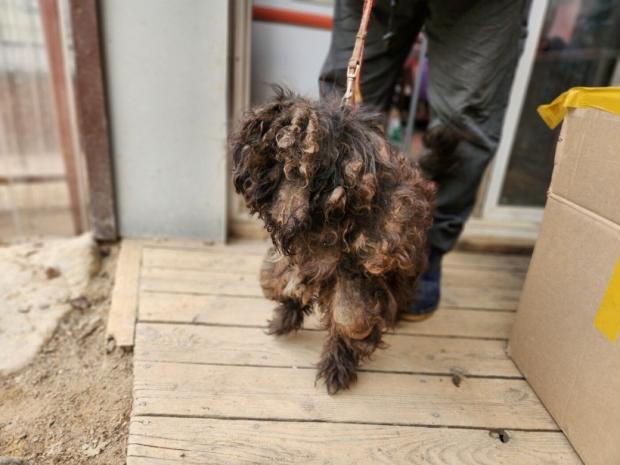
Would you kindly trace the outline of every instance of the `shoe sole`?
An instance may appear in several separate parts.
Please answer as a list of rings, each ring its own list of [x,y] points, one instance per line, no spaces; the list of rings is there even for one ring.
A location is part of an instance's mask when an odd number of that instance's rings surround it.
[[[434,315],[436,311],[436,309],[426,313],[419,314],[403,313],[400,315],[400,319],[410,322],[420,322],[428,319]]]

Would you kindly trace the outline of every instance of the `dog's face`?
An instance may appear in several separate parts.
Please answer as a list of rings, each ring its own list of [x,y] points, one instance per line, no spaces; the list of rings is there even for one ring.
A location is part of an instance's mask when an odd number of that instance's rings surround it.
[[[264,222],[276,245],[285,253],[290,253],[292,239],[310,228],[313,223],[322,223],[344,213],[346,202],[346,195],[338,163],[333,163],[339,156],[338,148],[328,133],[334,130],[321,114],[316,103],[281,93],[275,101],[250,111],[242,120],[238,131],[230,141],[233,158],[233,180],[237,192],[242,194],[251,212],[257,212]]]
[[[305,256],[316,253],[317,248],[334,250],[334,260],[342,249],[361,255],[387,241],[399,242],[396,232],[401,216],[406,219],[419,209],[412,204],[419,200],[424,211],[428,199],[408,191],[405,196],[397,186],[412,168],[401,166],[404,158],[396,156],[384,138],[381,115],[340,107],[337,102],[315,102],[281,92],[274,101],[250,111],[243,117],[238,130],[231,139],[234,184],[252,213],[258,213],[272,237],[275,246],[284,254],[291,255],[303,250],[308,252]],[[396,207],[400,202],[392,203],[392,193],[399,199],[410,196],[406,206]],[[397,208],[391,219],[385,215],[392,208]],[[379,247],[386,252],[380,256],[389,255],[390,246]],[[378,231],[386,229],[387,237]]]

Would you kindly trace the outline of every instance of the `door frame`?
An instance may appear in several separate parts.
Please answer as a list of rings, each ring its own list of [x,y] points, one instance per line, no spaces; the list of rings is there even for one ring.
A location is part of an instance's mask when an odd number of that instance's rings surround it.
[[[87,175],[89,195],[89,211],[92,231],[96,239],[104,241],[115,241],[118,237],[114,179],[107,105],[103,66],[103,57],[100,30],[100,14],[97,0],[68,0],[68,4],[75,57],[75,104],[77,112],[77,128],[80,146],[83,156]]]
[[[516,70],[508,105],[502,129],[502,134],[495,158],[490,168],[488,180],[481,204],[481,218],[485,220],[510,221],[522,223],[532,223],[537,225],[542,221],[543,207],[530,207],[504,206],[500,205],[500,197],[520,119],[530,79],[534,65],[538,46],[544,24],[549,2],[549,0],[532,0],[528,18],[528,34],[524,44],[524,48]]]

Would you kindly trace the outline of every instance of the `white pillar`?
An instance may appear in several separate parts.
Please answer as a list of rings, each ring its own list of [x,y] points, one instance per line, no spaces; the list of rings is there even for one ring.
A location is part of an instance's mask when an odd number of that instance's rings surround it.
[[[226,149],[228,82],[228,0],[106,0],[101,2],[106,82],[109,109],[120,235],[128,236],[196,237],[224,241],[226,229],[226,196],[227,176]]]

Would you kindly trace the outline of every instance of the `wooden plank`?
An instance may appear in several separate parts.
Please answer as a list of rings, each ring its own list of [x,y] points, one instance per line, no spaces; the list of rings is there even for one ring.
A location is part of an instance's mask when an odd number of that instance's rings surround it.
[[[213,250],[168,249],[162,248],[145,247],[144,252],[144,266],[151,268],[190,269],[208,271],[226,271],[234,270],[240,273],[257,275],[262,264],[263,256],[258,254],[250,254],[234,252],[227,248],[217,248]]]
[[[136,361],[134,365],[134,415],[149,415],[196,416],[200,417],[293,420],[387,424],[536,429],[557,430],[556,426],[525,380],[503,379],[465,378],[458,388],[449,377],[439,376],[365,372],[360,373],[358,381],[349,391],[330,397],[322,384],[315,385],[315,370],[307,369],[201,365]]]
[[[166,362],[244,365],[313,368],[319,359],[326,333],[322,331],[303,331],[284,337],[268,336],[262,328],[223,327],[138,323],[136,336],[135,360]],[[470,375],[483,376],[522,377],[513,363],[505,354],[505,341],[485,340],[470,340],[399,335],[386,335],[385,340],[388,346],[375,352],[373,359],[361,366],[366,370],[411,373],[432,373],[448,375],[456,371]]]
[[[371,425],[184,418],[134,417],[131,422],[128,442],[127,465],[199,463],[205,464],[238,465],[264,463],[320,465],[380,464],[418,465],[583,465],[562,433],[509,431],[510,439],[506,444],[491,436],[487,430],[479,430]]]
[[[122,242],[117,264],[113,291],[106,332],[106,344],[111,338],[117,347],[131,347],[134,343],[135,324],[137,316],[138,300],[139,293],[140,265],[142,250],[142,245],[139,241],[126,239]]]
[[[451,336],[477,338],[489,338],[508,339],[515,317],[513,312],[482,311],[478,310],[443,308],[439,308],[434,316],[424,321],[415,323],[400,322],[396,329],[396,333],[436,336]]]
[[[144,256],[144,267],[157,267],[219,271],[229,271],[234,266],[233,270],[245,273],[256,274],[260,268],[266,246],[257,244],[254,253],[247,253],[248,245],[244,245],[245,249],[240,250],[241,245],[192,247],[188,248],[171,248],[152,246],[145,247]],[[470,270],[502,270],[519,274],[524,274],[530,261],[528,256],[516,256],[462,253],[451,253],[446,255],[444,262],[445,268],[466,268]]]
[[[235,239],[223,243],[210,240],[194,239],[153,238],[148,239],[143,239],[144,248],[149,247],[167,249],[185,250],[197,252],[210,252],[217,251],[229,253],[245,253],[260,256],[264,255],[270,244],[269,240],[257,239],[245,239],[241,240]]]
[[[165,268],[149,268],[145,267],[142,271],[141,290],[148,291],[255,297],[261,297],[262,293],[257,276],[232,272],[218,272],[194,270],[184,270]],[[490,282],[486,283],[472,272],[473,277],[467,277],[468,273],[464,271],[452,277],[446,269],[442,299],[442,305],[453,307],[516,310],[522,288],[500,286],[495,288],[496,279],[502,279],[494,277],[492,272],[487,278]],[[468,280],[471,284],[459,284]]]
[[[253,326],[264,326],[276,304],[262,297],[253,297],[249,298],[243,297],[211,295],[198,295],[157,292],[141,292],[140,296],[139,315],[139,321],[150,321],[187,323],[191,322],[207,324]]]
[[[524,254],[531,255],[538,235],[540,223],[504,220],[492,220],[472,217],[466,224],[456,246],[457,250],[465,250],[469,252],[475,252],[513,254]]]
[[[499,254],[479,253],[454,251],[444,255],[443,264],[447,266],[483,269],[489,269],[491,270],[498,269],[518,271],[525,273],[529,267],[530,255],[512,254]]]
[[[275,303],[262,298],[231,297],[212,295],[196,295],[144,292],[140,294],[139,320],[175,323],[191,323],[265,327],[267,319],[271,317],[271,313]],[[400,322],[395,331],[398,334],[492,338],[508,338],[514,319],[514,314],[510,312],[482,311],[477,310],[440,308],[432,318],[418,323]],[[310,318],[306,327],[315,328],[317,321],[316,317]]]
[[[192,270],[185,270],[162,268],[147,268],[142,268],[141,290],[148,291],[187,293],[255,297],[262,297],[262,290],[256,276],[231,272],[215,272]]]
[[[456,308],[471,308],[491,310],[516,311],[518,307],[519,301],[521,294],[521,289],[486,287],[481,285],[475,286],[466,286],[453,285],[451,286],[442,286],[441,305],[445,307]]]
[[[182,250],[187,250],[191,252],[222,253],[239,253],[256,255],[260,257],[264,256],[265,252],[270,245],[270,240],[255,240],[243,239],[232,240],[225,244],[213,243],[212,241],[194,240],[152,239],[145,241],[145,247],[162,248]],[[454,251],[447,254],[444,258],[444,265],[449,266],[471,267],[485,269],[512,269],[516,271],[526,271],[530,260],[530,256],[521,254],[500,254]]]
[[[80,141],[84,152],[88,182],[91,219],[93,232],[96,238],[102,240],[117,240],[117,228],[115,214],[114,189],[112,175],[109,134],[103,79],[98,12],[96,0],[70,0],[71,23],[75,50],[75,83],[76,103]]]
[[[215,243],[213,241],[195,240],[151,239],[144,242],[145,247],[160,249],[175,249],[180,252],[201,253],[249,254],[260,260],[264,255],[267,248],[271,245],[270,240],[244,239],[234,239],[225,244]],[[444,266],[451,267],[461,267],[481,269],[500,269],[526,272],[531,258],[530,254],[516,254],[484,253],[455,250],[445,255],[443,262]]]
[[[213,283],[213,285],[232,286],[237,282],[241,282],[249,284],[260,290],[257,279],[259,267],[245,270],[241,268],[242,261],[227,260],[220,262],[220,269],[214,268],[179,269],[166,266],[158,267],[150,267],[145,263],[142,268],[144,277],[163,278],[172,281],[192,281],[198,283]],[[512,293],[518,295],[523,285],[524,275],[511,272],[501,271],[446,269],[443,271],[442,284],[445,288],[457,287],[461,288],[468,287],[476,291],[484,291],[494,289],[507,289],[517,291]],[[200,292],[199,288],[194,291]]]

